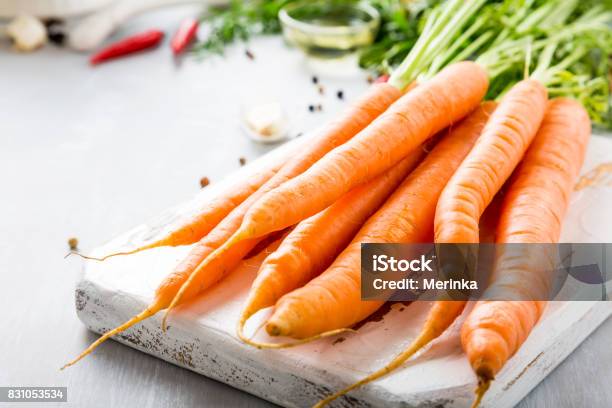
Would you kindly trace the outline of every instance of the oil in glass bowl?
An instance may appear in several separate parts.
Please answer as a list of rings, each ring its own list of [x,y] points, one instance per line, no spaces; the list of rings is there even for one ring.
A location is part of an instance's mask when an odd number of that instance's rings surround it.
[[[345,0],[347,1],[307,1],[290,4],[281,9],[279,16],[283,29],[284,36],[288,42],[299,47],[309,55],[321,58],[337,58],[345,56],[354,52],[361,47],[371,44],[376,36],[380,23],[380,16],[376,9],[366,4]]]

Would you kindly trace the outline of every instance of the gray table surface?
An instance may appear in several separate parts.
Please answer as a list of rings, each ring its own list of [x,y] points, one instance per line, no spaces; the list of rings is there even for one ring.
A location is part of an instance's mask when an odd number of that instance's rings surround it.
[[[253,159],[274,147],[252,143],[239,131],[238,120],[243,101],[268,95],[282,101],[297,117],[291,132],[297,133],[317,126],[344,105],[333,96],[319,97],[309,81],[313,68],[295,51],[286,50],[278,38],[255,40],[250,46],[257,57],[254,62],[244,58],[242,45],[234,48],[226,56],[202,63],[191,61],[173,64],[167,45],[154,52],[92,69],[87,65],[85,56],[50,47],[30,55],[13,54],[5,43],[0,50],[0,386],[68,386],[68,405],[78,407],[138,406],[142,407],[201,406],[263,407],[271,404],[250,395],[110,341],[90,357],[62,373],[57,369],[97,337],[82,326],[75,314],[73,290],[81,270],[79,259],[64,259],[68,237],[77,236],[83,249],[90,249],[167,208],[192,196],[198,190],[200,177],[207,176],[214,182],[238,167],[238,157]],[[608,320],[520,403],[519,407],[608,407],[612,405],[612,320]],[[158,12],[135,20],[123,33],[154,26],[171,30],[180,18],[194,10],[184,7],[170,12]],[[349,99],[366,87],[362,74],[350,73],[346,79],[335,76],[328,68],[321,77],[331,94],[342,87]],[[324,112],[313,116],[306,112],[307,103],[324,101]]]

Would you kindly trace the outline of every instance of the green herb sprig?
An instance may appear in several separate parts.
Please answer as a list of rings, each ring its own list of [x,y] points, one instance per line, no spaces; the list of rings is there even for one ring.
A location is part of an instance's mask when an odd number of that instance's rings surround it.
[[[197,56],[204,57],[211,54],[222,54],[228,45],[238,41],[247,41],[252,35],[267,34],[275,34],[281,31],[280,23],[278,19],[278,13],[281,8],[295,0],[252,0],[248,1],[238,0],[231,0],[228,7],[213,7],[200,18],[204,29],[204,39],[196,43],[192,50]]]

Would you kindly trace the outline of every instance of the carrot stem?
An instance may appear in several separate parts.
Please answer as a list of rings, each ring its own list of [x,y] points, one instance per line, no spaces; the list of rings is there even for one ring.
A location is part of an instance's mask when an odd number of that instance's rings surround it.
[[[388,82],[399,89],[403,89],[416,80],[418,76],[435,60],[441,49],[445,49],[454,41],[456,36],[468,21],[480,8],[484,4],[485,0],[476,0],[468,2],[460,0],[450,0],[444,4],[439,12],[434,12],[428,19],[424,30],[414,46],[400,65],[392,74]]]
[[[465,2],[462,8],[458,10],[449,23],[443,26],[443,31],[438,35],[432,38],[427,49],[427,57],[423,59],[418,68],[418,72],[423,72],[430,63],[441,50],[446,48],[455,41],[455,37],[463,28],[467,22],[484,4],[486,0],[472,0],[474,1]]]
[[[453,60],[452,57],[469,38],[481,28],[486,21],[486,16],[481,16],[466,30],[456,39],[449,49],[443,52],[439,52],[431,64],[427,73],[428,77],[435,75],[442,67],[449,64],[449,61]]]

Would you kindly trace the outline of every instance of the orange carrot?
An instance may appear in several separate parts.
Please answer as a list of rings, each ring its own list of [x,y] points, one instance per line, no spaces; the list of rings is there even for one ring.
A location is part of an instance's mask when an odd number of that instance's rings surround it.
[[[383,114],[351,140],[333,150],[302,174],[269,191],[250,208],[237,231],[203,261],[183,285],[168,308],[162,323],[163,328],[169,311],[180,302],[185,292],[196,293],[203,287],[199,282],[206,275],[219,276],[214,272],[201,273],[210,270],[209,264],[219,264],[219,260],[237,251],[236,246],[243,246],[247,242],[275,231],[281,230],[323,210],[352,188],[375,177],[390,168],[440,130],[462,118],[477,106],[488,88],[487,73],[475,63],[461,62],[448,67],[428,82],[415,88],[399,99]]]
[[[502,214],[497,232],[497,240],[501,243],[555,243],[559,240],[562,221],[566,211],[576,178],[582,165],[591,131],[590,119],[580,103],[567,99],[550,100],[541,128],[519,167],[515,171],[502,205]],[[497,263],[489,290],[493,290],[500,285],[504,285],[504,294],[512,298],[525,299],[520,301],[478,301],[463,325],[461,335],[462,344],[471,365],[478,378],[477,397],[473,406],[477,406],[496,375],[522,345],[541,316],[547,302],[542,302],[552,282],[538,282],[543,277],[534,275],[534,271],[541,272],[542,254],[529,254],[525,256],[503,253]],[[539,290],[542,297],[535,297]]]
[[[98,258],[74,252],[73,253],[87,259],[103,261],[116,256],[134,254],[146,250],[166,246],[173,246],[189,245],[197,242],[209,232],[235,208],[263,185],[278,171],[289,157],[284,157],[274,161],[259,171],[247,173],[244,177],[213,197],[197,210],[194,215],[155,240],[130,250],[113,253]]]
[[[539,128],[546,108],[547,92],[540,82],[533,80],[524,80],[513,87],[505,96],[484,130],[481,138],[450,181],[441,196],[436,210],[435,233],[435,241],[439,243],[477,243],[479,235],[478,223],[481,215],[520,161]]]
[[[158,246],[165,245],[172,246],[193,244],[197,242],[208,233],[234,209],[254,193],[271,178],[272,178],[287,160],[291,160],[290,156],[277,161],[272,167],[256,174],[251,178],[250,174],[245,174],[243,179],[237,182],[227,190],[227,195],[216,196],[200,210],[193,218],[175,230],[171,231],[167,236],[160,239],[160,244],[150,244]]]
[[[451,179],[441,195],[437,206],[435,220],[435,243],[479,243],[479,225],[480,217],[516,167],[533,139],[541,123],[546,109],[547,91],[539,81],[528,79],[518,83],[506,94],[484,129],[483,134],[473,149]],[[443,307],[433,308],[427,321],[445,320],[451,322],[460,315],[466,302],[456,301],[451,307],[450,302],[442,301],[453,313]],[[437,327],[443,331],[432,332],[428,339],[430,341],[441,335],[445,328]]]
[[[363,131],[347,143],[333,150],[304,173],[265,195],[250,209],[240,229],[231,241],[261,236],[273,231],[283,229],[319,212],[334,202],[347,191],[387,170],[437,132],[458,121],[478,106],[488,88],[487,73],[477,64],[470,62],[460,62],[446,68],[427,82],[418,86],[395,102],[388,110]]]
[[[480,234],[479,229],[479,219],[519,162],[533,139],[542,121],[546,107],[547,92],[540,82],[533,80],[524,80],[515,85],[505,96],[487,124],[479,140],[444,189],[437,204],[435,220],[435,243],[478,243]],[[465,306],[465,301],[439,300],[430,312],[421,334],[415,342],[419,347],[413,349],[413,353],[441,335],[462,312]],[[404,360],[410,356],[405,353]],[[444,322],[445,326],[439,323]]]
[[[490,118],[474,147],[461,164],[440,195],[435,214],[435,243],[478,243],[480,218],[497,193],[509,177],[537,132],[543,117],[546,106],[547,91],[538,81],[526,80],[516,85],[508,92]],[[399,366],[423,347],[441,335],[463,311],[466,302],[462,301],[439,300],[434,303],[421,332],[409,347],[392,361],[389,365],[366,378],[359,385],[371,381],[388,373],[388,367],[395,368]]]
[[[238,337],[247,343],[257,346],[243,335],[243,328],[248,318],[259,310],[272,305],[283,295],[303,285],[327,268],[336,257],[347,245],[370,215],[372,215],[420,160],[424,153],[420,148],[391,169],[367,183],[353,189],[325,210],[299,223],[295,228],[283,241],[278,250],[268,256],[262,265],[252,286],[239,320],[237,331]]]
[[[406,349],[399,354],[390,362],[385,366],[344,389],[320,401],[315,407],[320,408],[326,405],[332,401],[346,394],[352,390],[376,380],[388,374],[397,369],[417,352],[434,339],[438,337],[449,327],[464,308],[464,302],[450,301],[435,301],[429,313],[421,332],[410,344]],[[497,108],[494,102],[488,102],[483,105],[483,110],[486,115],[481,115],[479,119],[480,126],[473,129],[478,135],[484,127],[490,115]],[[497,218],[499,212],[496,207],[487,209],[487,223]],[[480,143],[479,138],[476,144]]]
[[[450,130],[380,209],[369,219],[349,245],[324,273],[304,286],[282,297],[276,304],[275,309],[266,326],[268,333],[274,336],[288,336],[301,339],[353,325],[371,314],[385,302],[379,301],[361,301],[360,264],[361,243],[367,242],[378,243],[400,242],[415,243],[432,241],[435,207],[438,197],[445,185],[479,136],[493,107],[488,102]]]
[[[389,107],[402,93],[389,84],[377,84],[361,99],[335,121],[331,123],[313,143],[285,166],[274,177],[224,220],[218,227],[202,240],[186,260],[185,267],[180,272],[184,282],[168,306],[162,322],[162,328],[166,327],[166,319],[173,307],[182,301],[191,299],[223,278],[264,236],[248,239],[231,246],[225,245],[239,228],[248,209],[263,195],[302,173],[328,152],[345,142],[358,133]]]
[[[291,159],[267,182],[235,209],[200,241],[194,247],[188,256],[170,275],[165,278],[156,290],[154,301],[145,310],[122,325],[104,334],[74,360],[65,366],[70,366],[91,352],[106,339],[131,327],[171,305],[179,290],[206,257],[231,236],[238,228],[247,209],[261,195],[304,171],[320,158],[335,147],[345,142],[363,129],[401,96],[401,91],[384,82],[373,86],[343,114],[326,126],[299,155]],[[197,290],[188,293],[185,300],[195,297],[200,291],[218,280],[234,268],[243,257],[255,246],[259,239],[243,241],[224,259],[211,266],[216,268],[210,273],[193,275],[205,280],[197,282]]]

